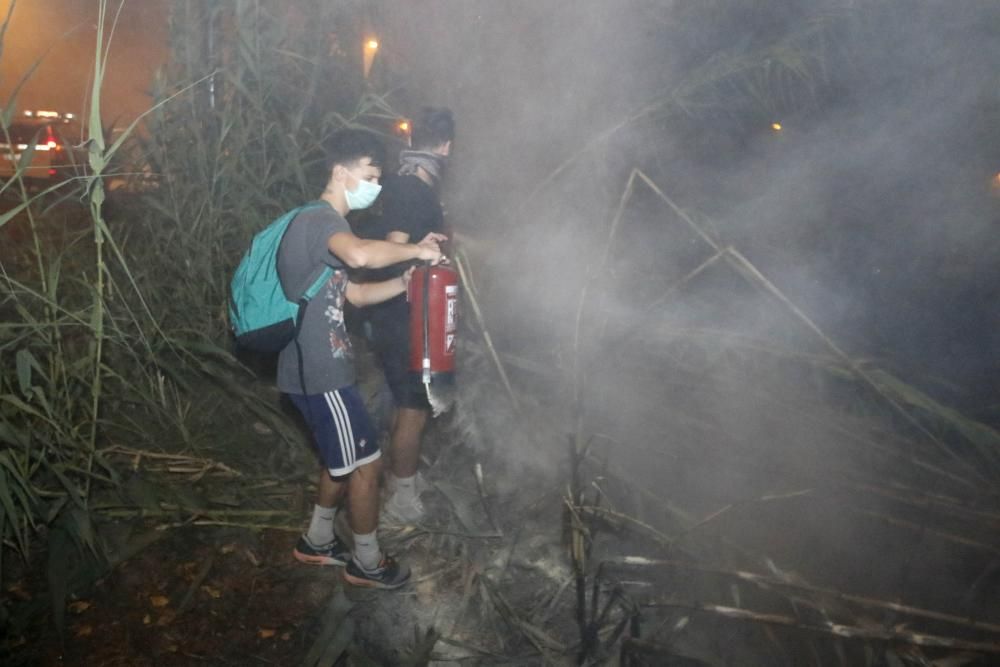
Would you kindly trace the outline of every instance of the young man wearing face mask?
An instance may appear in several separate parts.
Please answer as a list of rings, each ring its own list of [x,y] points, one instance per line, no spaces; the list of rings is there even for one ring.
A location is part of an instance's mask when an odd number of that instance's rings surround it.
[[[421,439],[430,411],[426,390],[417,374],[409,372],[409,307],[404,294],[382,303],[366,312],[371,329],[374,350],[385,373],[395,404],[390,440],[391,472],[389,479],[390,494],[385,506],[385,513],[400,521],[410,523],[420,520],[425,512],[416,483]],[[451,111],[445,108],[424,108],[413,125],[409,149],[401,152],[398,174],[385,178],[381,198],[382,216],[365,234],[371,237],[402,243],[444,231],[444,216],[438,192],[454,136],[454,121]],[[382,278],[399,277],[413,263],[396,265],[375,275]]]
[[[427,234],[417,243],[362,239],[353,234],[344,216],[350,211],[369,207],[379,195],[384,148],[376,136],[361,130],[347,130],[335,134],[324,144],[326,185],[320,199],[329,206],[306,209],[291,222],[278,250],[277,265],[282,287],[289,299],[294,300],[328,267],[334,269],[331,277],[304,309],[297,339],[279,354],[277,387],[290,398],[311,428],[323,465],[319,479],[318,494],[308,531],[300,538],[293,553],[297,559],[308,564],[346,566],[344,577],[351,584],[393,589],[407,582],[409,570],[381,551],[376,535],[378,516],[379,449],[375,433],[355,384],[354,360],[343,314],[345,300],[357,306],[371,306],[405,293],[409,271],[379,282],[357,284],[348,279],[347,268],[379,268],[415,260],[436,263],[443,259],[438,244],[446,238],[439,234]],[[335,536],[333,528],[338,505],[346,495],[349,503],[348,523],[353,534],[353,553]]]

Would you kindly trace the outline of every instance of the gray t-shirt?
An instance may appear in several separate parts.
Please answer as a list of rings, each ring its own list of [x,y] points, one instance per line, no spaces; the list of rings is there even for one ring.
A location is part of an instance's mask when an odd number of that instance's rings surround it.
[[[278,355],[277,386],[282,392],[297,394],[317,394],[335,390],[354,383],[355,377],[353,353],[344,320],[344,302],[348,277],[343,263],[327,249],[327,239],[336,232],[350,232],[349,224],[331,205],[302,211],[290,224],[282,240],[277,257],[278,274],[287,299],[297,300],[327,266],[336,268],[330,279],[308,303],[298,336],[298,346],[293,341]],[[302,349],[303,362],[300,373],[298,347]]]

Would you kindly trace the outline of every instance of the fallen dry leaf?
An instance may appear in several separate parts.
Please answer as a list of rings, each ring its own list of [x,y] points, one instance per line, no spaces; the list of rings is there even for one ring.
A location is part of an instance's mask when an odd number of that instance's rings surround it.
[[[86,637],[91,635],[93,631],[92,626],[88,625],[82,625],[76,627],[74,633],[76,637]]]
[[[263,639],[267,639],[272,637],[276,635],[276,630],[268,628],[260,628],[258,632],[259,637]]]
[[[142,621],[144,625],[148,625],[150,624],[152,619],[151,618],[150,614],[146,614],[143,618]]]
[[[25,590],[23,582],[18,581],[9,585],[6,590],[9,593],[15,597],[23,601],[30,601],[32,598],[31,594],[26,590]]]
[[[219,599],[223,593],[220,590],[213,587],[207,585],[203,585],[200,590],[202,590],[211,597],[215,599]]]
[[[160,595],[154,595],[149,598],[152,606],[158,608],[166,607],[170,603],[170,599],[168,597]]]
[[[71,602],[68,606],[68,609],[74,613],[78,614],[83,612],[90,608],[91,604],[90,602],[81,600]]]
[[[229,543],[221,547],[220,552],[223,554],[227,554],[231,553],[236,550],[238,545],[234,541],[233,543]]]
[[[291,632],[284,632],[280,637],[280,639],[284,641],[288,641],[291,637]]]

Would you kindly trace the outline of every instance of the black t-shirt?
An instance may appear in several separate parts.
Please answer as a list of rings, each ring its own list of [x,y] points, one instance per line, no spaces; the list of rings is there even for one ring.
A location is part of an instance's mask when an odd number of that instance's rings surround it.
[[[379,198],[381,214],[358,224],[358,235],[363,238],[385,240],[389,232],[398,231],[408,234],[410,243],[417,243],[431,232],[442,232],[444,227],[443,211],[435,192],[431,187],[414,175],[391,175],[383,179],[383,187]],[[400,276],[410,266],[418,262],[414,261],[395,265],[370,272],[366,279],[372,281],[386,280]]]

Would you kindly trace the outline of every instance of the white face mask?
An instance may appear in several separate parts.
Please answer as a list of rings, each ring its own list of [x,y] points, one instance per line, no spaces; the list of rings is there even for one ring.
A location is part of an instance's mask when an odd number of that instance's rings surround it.
[[[354,192],[345,188],[345,195],[347,204],[350,210],[359,210],[367,208],[372,205],[377,198],[383,186],[365,180],[358,179],[358,185]]]

